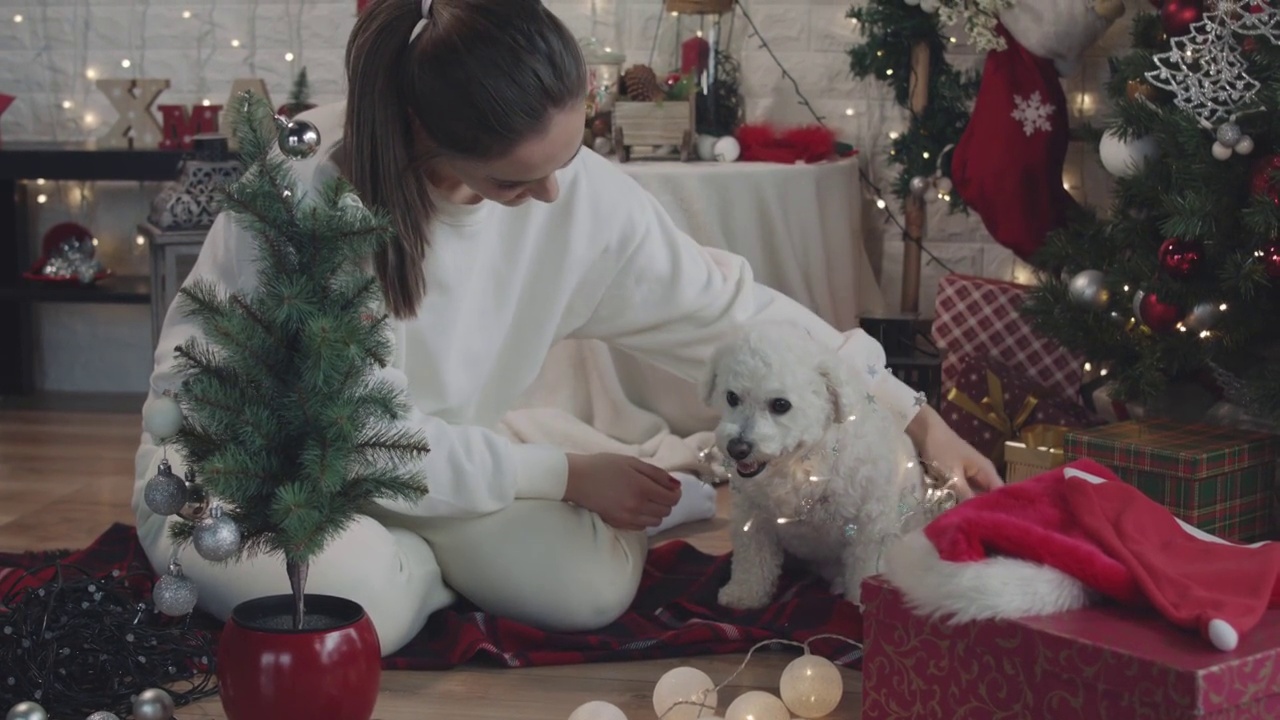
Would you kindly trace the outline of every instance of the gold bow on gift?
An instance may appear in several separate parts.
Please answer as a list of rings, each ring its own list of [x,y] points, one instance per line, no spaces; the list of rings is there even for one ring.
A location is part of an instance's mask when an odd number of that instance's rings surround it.
[[[1028,448],[1040,450],[1053,450],[1062,451],[1065,447],[1065,437],[1070,428],[1065,426],[1044,424],[1037,424],[1024,427],[1019,430],[1019,441]]]
[[[1004,443],[1018,436],[1038,403],[1038,398],[1029,394],[1014,418],[1010,418],[1005,408],[1002,381],[993,371],[986,370],[988,393],[981,401],[975,401],[956,387],[951,388],[946,398],[965,411],[977,417],[993,427],[999,434],[999,441],[991,452],[990,458],[998,467],[1004,463]]]

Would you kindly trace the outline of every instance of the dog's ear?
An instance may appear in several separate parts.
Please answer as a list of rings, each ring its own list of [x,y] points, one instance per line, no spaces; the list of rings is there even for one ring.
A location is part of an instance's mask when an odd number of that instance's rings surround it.
[[[832,422],[838,424],[848,421],[858,404],[855,394],[856,386],[851,377],[851,370],[843,360],[837,357],[833,357],[820,362],[819,371],[826,385],[832,408]]]
[[[717,379],[717,369],[724,353],[723,349],[717,349],[709,359],[706,365],[704,375],[699,386],[699,392],[705,405],[712,406],[712,400],[716,391]]]

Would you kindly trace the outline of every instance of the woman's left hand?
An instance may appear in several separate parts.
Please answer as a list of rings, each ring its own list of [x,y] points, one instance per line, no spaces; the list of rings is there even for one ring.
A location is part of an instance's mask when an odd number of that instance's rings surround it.
[[[955,489],[961,501],[970,498],[977,492],[988,492],[996,489],[1004,484],[991,460],[978,451],[958,435],[934,409],[925,404],[908,426],[907,433],[911,437],[922,460],[937,464],[950,476],[963,479]]]

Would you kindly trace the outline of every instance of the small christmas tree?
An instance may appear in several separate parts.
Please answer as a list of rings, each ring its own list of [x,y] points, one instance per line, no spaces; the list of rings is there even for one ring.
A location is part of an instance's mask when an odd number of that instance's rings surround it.
[[[233,109],[233,122],[247,171],[221,193],[225,209],[255,238],[257,282],[252,292],[226,294],[211,280],[195,280],[180,291],[180,310],[197,321],[204,337],[193,337],[176,349],[183,384],[175,396],[183,411],[182,428],[171,441],[181,451],[213,507],[206,518],[173,522],[170,533],[179,546],[193,539],[202,557],[217,561],[237,559],[249,553],[283,554],[295,601],[294,628],[304,627],[304,595],[309,563],[371,503],[381,499],[416,501],[428,491],[412,463],[429,450],[424,437],[399,425],[409,408],[397,389],[376,376],[393,352],[386,317],[379,314],[381,296],[378,282],[361,267],[394,233],[386,215],[364,208],[349,184],[338,178],[309,195],[298,188],[285,158],[271,148],[305,156],[319,141],[312,127],[275,118],[264,100],[245,94]]]
[[[1034,261],[1046,276],[1026,309],[1040,329],[1108,373],[1117,399],[1159,401],[1173,385],[1213,379],[1231,400],[1264,418],[1280,419],[1280,207],[1280,13],[1266,4],[1221,0],[1187,29],[1148,13],[1134,18],[1132,51],[1112,61],[1112,77],[1106,90],[1117,112],[1099,147],[1103,165],[1118,177],[1114,202],[1106,218],[1087,214],[1050,237]]]
[[[287,103],[277,110],[277,113],[287,118],[291,118],[316,106],[310,102],[311,91],[306,66],[300,69],[293,83]]]

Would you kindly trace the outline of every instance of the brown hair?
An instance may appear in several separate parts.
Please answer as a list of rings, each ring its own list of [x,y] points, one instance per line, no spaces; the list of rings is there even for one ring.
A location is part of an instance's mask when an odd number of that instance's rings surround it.
[[[429,241],[427,227],[433,212],[425,172],[425,161],[445,154],[484,160],[499,158],[542,129],[552,113],[582,101],[586,91],[586,70],[579,46],[568,29],[538,0],[432,0],[424,27],[410,42],[411,34],[422,18],[421,0],[373,0],[358,17],[346,49],[348,87],[343,146],[339,156],[343,172],[367,205],[388,211],[399,236],[373,259],[390,314],[401,319],[414,317],[425,292],[424,258]],[[434,144],[428,150],[415,145],[415,122]]]

